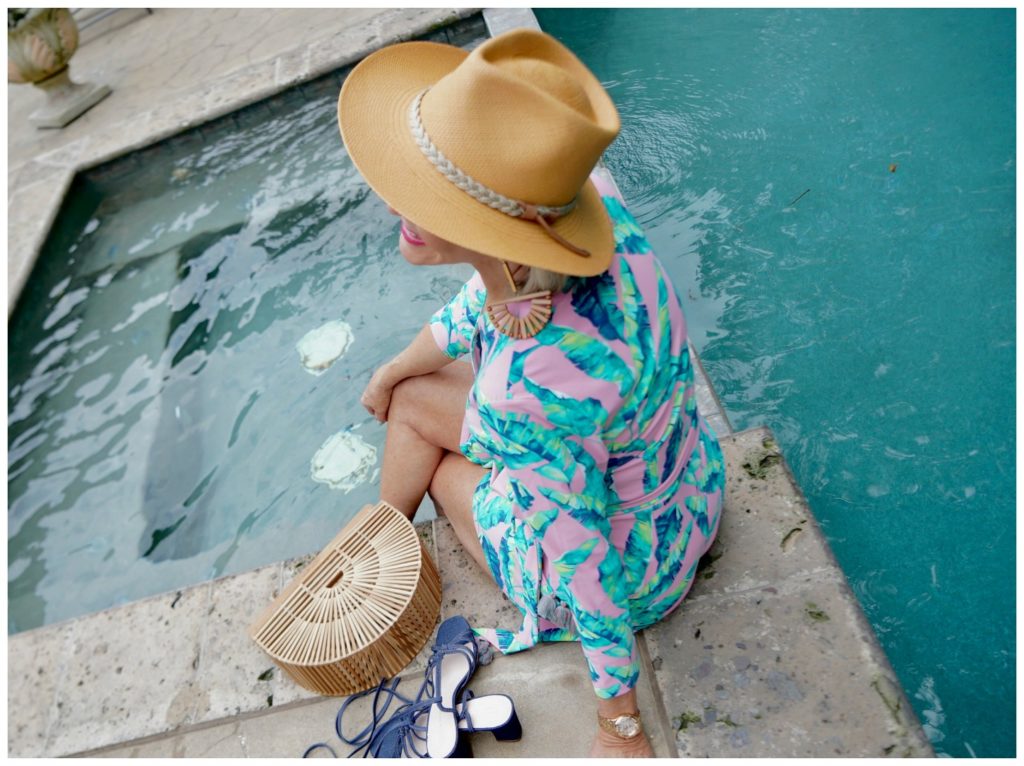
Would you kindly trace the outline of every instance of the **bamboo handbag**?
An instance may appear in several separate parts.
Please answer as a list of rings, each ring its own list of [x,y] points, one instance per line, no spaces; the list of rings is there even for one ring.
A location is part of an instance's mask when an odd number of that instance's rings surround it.
[[[305,688],[326,695],[349,695],[375,686],[383,676],[394,677],[410,663],[432,634],[440,611],[441,589],[439,573],[410,521],[394,507],[382,501],[375,506],[366,505],[316,557],[292,581],[249,628],[249,635],[289,677]]]

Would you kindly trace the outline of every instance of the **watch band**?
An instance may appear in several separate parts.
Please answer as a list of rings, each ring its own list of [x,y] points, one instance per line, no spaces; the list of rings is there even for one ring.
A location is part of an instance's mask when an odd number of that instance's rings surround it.
[[[625,714],[617,716],[613,718],[607,718],[598,714],[598,721],[599,727],[619,738],[624,739],[632,739],[640,735],[643,730],[639,712],[632,714]]]

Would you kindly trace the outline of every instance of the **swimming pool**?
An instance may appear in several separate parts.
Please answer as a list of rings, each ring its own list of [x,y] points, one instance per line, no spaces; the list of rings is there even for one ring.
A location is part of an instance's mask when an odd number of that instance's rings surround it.
[[[377,502],[376,469],[385,431],[357,402],[371,371],[395,354],[469,274],[460,268],[410,269],[396,254],[398,222],[365,186],[344,152],[335,120],[342,70],[77,176],[9,323],[8,630],[13,633],[320,549],[363,504]],[[478,15],[427,36],[471,48],[487,36]]]
[[[1014,517],[1015,207],[1015,12],[1011,10],[539,10],[540,26],[570,46],[609,88],[625,127],[606,158],[624,194],[682,293],[692,339],[735,429],[770,425],[939,755],[1011,756],[1015,751]]]

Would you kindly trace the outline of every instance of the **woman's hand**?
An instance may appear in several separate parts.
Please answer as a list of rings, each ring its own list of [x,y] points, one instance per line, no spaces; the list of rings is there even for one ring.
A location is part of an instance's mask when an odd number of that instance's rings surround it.
[[[654,753],[645,731],[634,737],[624,739],[598,726],[589,757],[613,757],[617,758],[654,757]],[[637,714],[639,709],[636,697],[636,689],[632,688],[627,692],[617,697],[597,700],[598,715],[605,718],[613,718],[625,714]]]
[[[654,753],[652,747],[645,732],[641,732],[638,736],[628,739],[620,738],[604,730],[599,727],[590,752],[589,757],[626,758],[654,758]]]
[[[393,389],[402,381],[408,378],[435,372],[454,361],[439,349],[433,338],[429,322],[420,331],[410,344],[401,352],[374,372],[361,397],[360,402],[381,424],[387,421]]]
[[[393,362],[381,366],[374,372],[361,397],[360,402],[372,416],[382,423],[386,423],[393,389],[399,381],[394,379],[393,370]]]

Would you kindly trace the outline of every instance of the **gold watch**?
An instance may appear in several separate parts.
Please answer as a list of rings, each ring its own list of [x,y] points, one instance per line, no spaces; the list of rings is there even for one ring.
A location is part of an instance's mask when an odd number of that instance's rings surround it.
[[[639,712],[632,714],[625,714],[612,718],[607,718],[598,714],[598,721],[599,727],[612,734],[622,739],[632,739],[640,735],[643,730]]]

